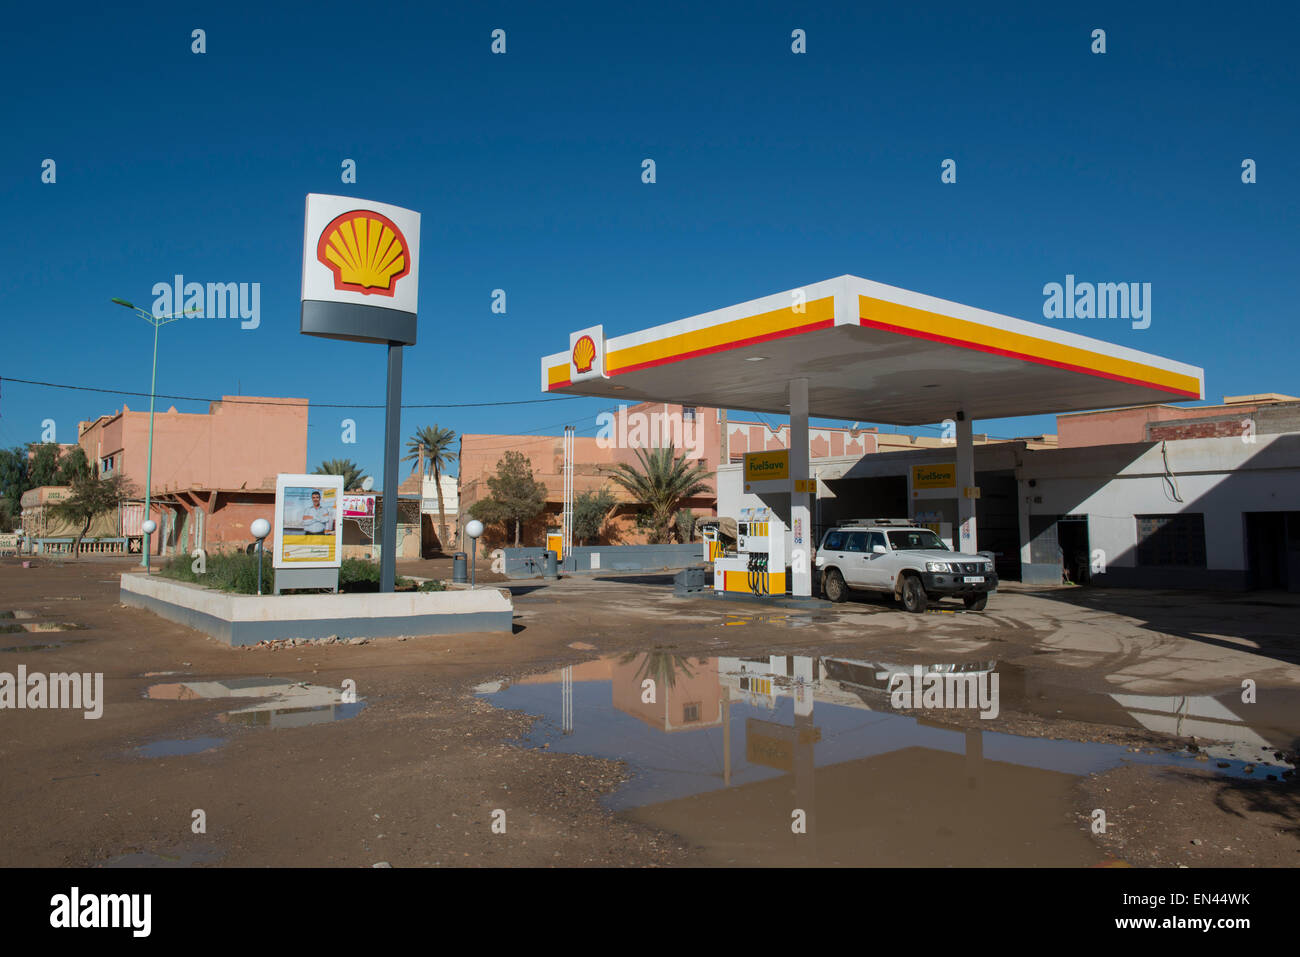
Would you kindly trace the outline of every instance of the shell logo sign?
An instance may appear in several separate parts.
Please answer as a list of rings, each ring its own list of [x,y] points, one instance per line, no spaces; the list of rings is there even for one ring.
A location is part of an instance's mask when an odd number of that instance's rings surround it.
[[[309,193],[306,199],[303,251],[301,333],[353,341],[407,345],[415,345],[418,304],[420,213],[397,206],[351,197]]]
[[[370,210],[360,209],[346,212],[337,217],[326,226],[317,243],[317,259],[334,273],[334,289],[393,297],[397,282],[410,273],[406,239],[400,228],[387,217]]]
[[[573,349],[573,364],[578,373],[590,373],[596,354],[596,347],[592,338],[587,335],[582,335]]]
[[[604,365],[605,341],[602,325],[589,328],[570,333],[570,381],[574,382],[588,379],[605,377]]]

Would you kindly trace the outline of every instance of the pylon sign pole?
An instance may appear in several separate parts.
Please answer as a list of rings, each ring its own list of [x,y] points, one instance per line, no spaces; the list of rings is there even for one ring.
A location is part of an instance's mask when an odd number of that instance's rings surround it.
[[[400,449],[402,366],[402,344],[389,342],[388,347],[387,388],[384,457],[384,476],[383,493],[385,505],[382,516],[380,586],[381,593],[395,591],[396,529],[398,510],[398,456]]]
[[[415,345],[417,324],[420,213],[400,207],[349,197],[309,193],[306,200],[300,333],[351,341],[385,344],[388,348],[380,591],[393,592],[395,584],[396,534],[403,346]]]

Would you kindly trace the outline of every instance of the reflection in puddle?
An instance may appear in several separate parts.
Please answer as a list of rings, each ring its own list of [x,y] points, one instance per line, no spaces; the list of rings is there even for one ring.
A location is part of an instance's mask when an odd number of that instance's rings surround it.
[[[1095,865],[1105,856],[1090,840],[1075,789],[1079,777],[1132,763],[1184,767],[1244,778],[1279,777],[1291,767],[1270,749],[1289,744],[1289,732],[1245,725],[1222,698],[1161,699],[1077,694],[1088,706],[1078,718],[1132,727],[1213,737],[1198,721],[1210,721],[1224,744],[1224,760],[1207,762],[1188,752],[1141,753],[1117,744],[1032,738],[997,732],[997,720],[959,726],[943,722],[944,712],[895,712],[887,692],[889,675],[913,666],[841,659],[788,656],[697,658],[664,652],[601,659],[512,683],[498,681],[475,690],[497,706],[541,716],[523,744],[627,762],[631,776],[605,803],[629,818],[680,834],[716,863],[971,866]],[[1033,682],[1023,670],[988,662],[924,667],[951,675],[1002,674],[1002,708],[1023,711],[1050,701],[1054,718],[1071,700]],[[801,811],[807,832],[792,832]]]
[[[133,754],[138,757],[150,758],[184,756],[196,754],[216,749],[225,743],[225,738],[209,737],[200,737],[192,739],[169,739],[153,742],[135,749]]]
[[[365,706],[364,700],[345,701],[342,690],[324,686],[266,678],[239,678],[213,681],[196,681],[156,684],[147,689],[146,696],[152,699],[185,700],[228,698],[263,699],[232,710],[218,717],[222,722],[277,728],[299,727],[355,717]]]

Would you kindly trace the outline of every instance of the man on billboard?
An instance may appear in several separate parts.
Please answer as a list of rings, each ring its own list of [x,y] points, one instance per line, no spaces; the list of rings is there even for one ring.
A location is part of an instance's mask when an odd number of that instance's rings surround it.
[[[326,534],[332,530],[333,522],[333,510],[322,507],[320,490],[311,490],[311,505],[303,510],[302,516],[303,530],[305,534],[313,535]]]

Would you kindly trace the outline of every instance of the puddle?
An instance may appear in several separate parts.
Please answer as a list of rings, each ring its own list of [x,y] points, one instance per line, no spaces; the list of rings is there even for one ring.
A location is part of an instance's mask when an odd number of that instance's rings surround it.
[[[147,689],[145,696],[157,700],[183,700],[237,698],[259,699],[220,715],[218,720],[227,723],[277,728],[300,727],[356,717],[365,707],[364,699],[345,703],[341,689],[300,682],[290,682],[278,679],[251,677],[210,681],[195,681],[154,684]]]
[[[134,749],[132,756],[148,758],[187,756],[213,750],[223,745],[227,739],[214,737],[201,737],[190,739],[166,739],[153,742]]]
[[[781,624],[791,628],[800,628],[836,621],[835,615],[811,613],[743,615],[732,613],[724,613],[723,626],[741,626],[753,624]]]
[[[676,833],[702,850],[710,863],[908,866],[1084,866],[1100,863],[1105,855],[1090,841],[1074,791],[1080,776],[1132,764],[1186,767],[1254,781],[1292,768],[1276,754],[1294,738],[1294,731],[1248,726],[1223,699],[1091,695],[1093,709],[1109,715],[1108,723],[1209,736],[1205,721],[1228,743],[1202,746],[1210,761],[1186,751],[1134,752],[1124,745],[1017,736],[998,731],[996,717],[972,729],[944,723],[941,712],[898,712],[890,704],[889,675],[913,666],[846,659],[785,656],[700,658],[657,652],[593,660],[545,675],[481,686],[475,691],[496,706],[540,716],[522,745],[625,761],[630,778],[604,800],[619,815]],[[1008,676],[999,693],[1003,709],[1036,702],[1057,718],[1066,701],[995,661],[924,666],[941,674]],[[805,814],[807,833],[792,833],[796,812]]]
[[[221,858],[222,853],[210,846],[191,848],[178,846],[155,852],[134,852],[116,856],[96,866],[106,868],[183,868],[215,863]]]
[[[82,643],[91,640],[86,638],[69,638],[60,640],[38,643],[31,643],[20,645],[0,646],[0,652],[25,652],[40,651],[62,647],[68,644]]]

